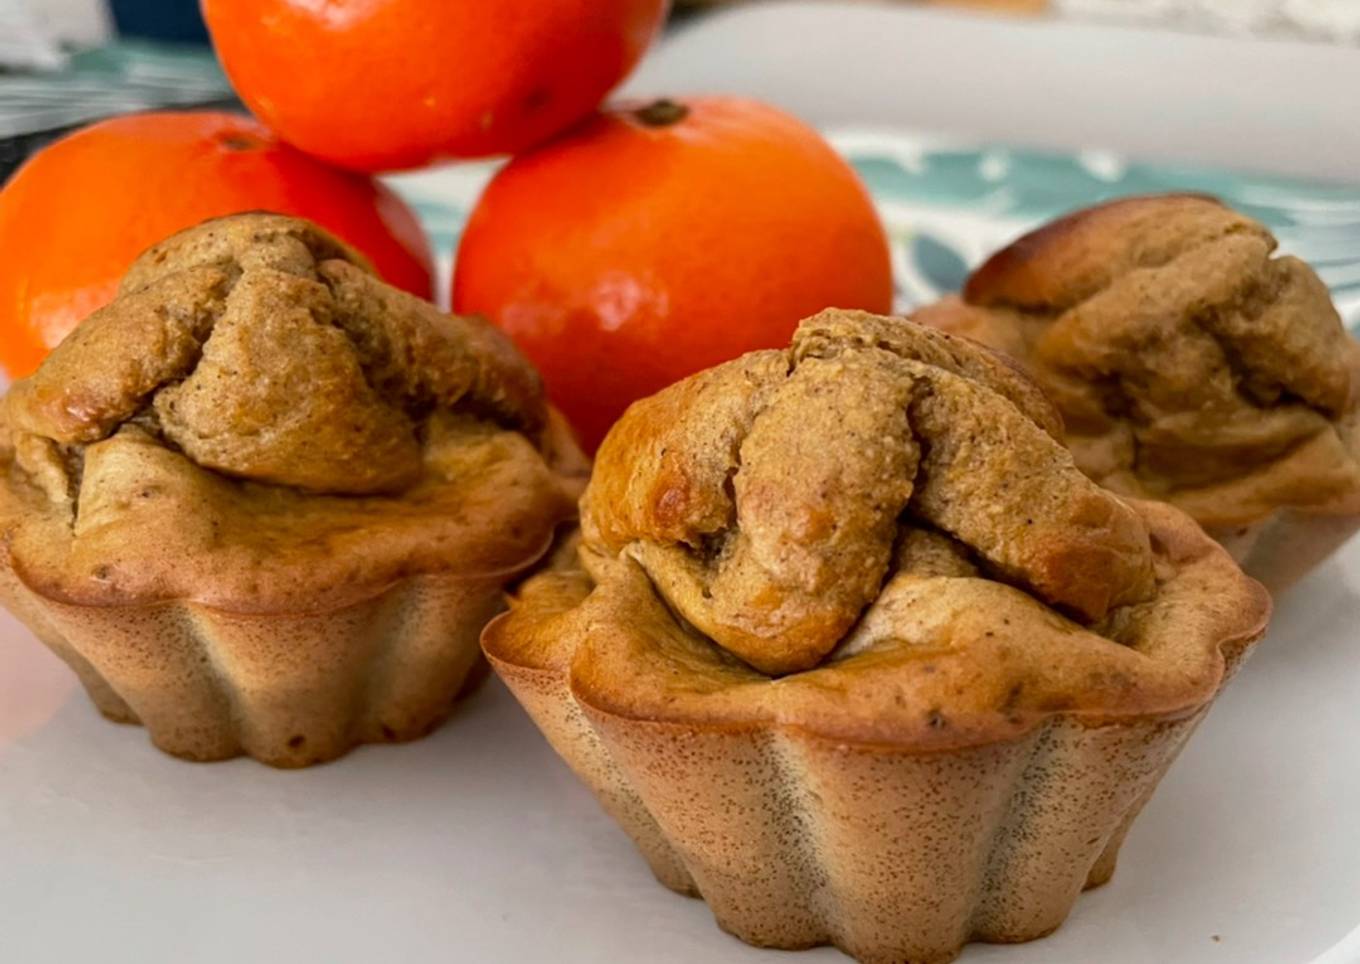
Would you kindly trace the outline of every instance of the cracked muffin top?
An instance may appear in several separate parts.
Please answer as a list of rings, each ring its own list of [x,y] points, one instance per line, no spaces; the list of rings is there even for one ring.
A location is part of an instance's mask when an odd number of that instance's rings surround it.
[[[31,377],[13,385],[0,410],[0,466],[7,476],[0,517],[18,572],[56,594],[79,600],[185,596],[243,607],[266,605],[332,580],[364,584],[451,565],[490,572],[541,553],[554,524],[569,515],[585,466],[559,419],[548,410],[537,375],[503,335],[479,319],[453,317],[380,281],[360,255],[310,223],[277,215],[248,214],[206,222],[147,250],[128,271],[113,302],[87,319]]]
[[[1221,682],[1224,648],[1259,636],[1269,600],[1191,520],[1171,507],[1125,501],[1084,477],[1058,439],[1060,419],[1039,390],[997,353],[909,321],[831,310],[802,323],[789,350],[756,352],[702,373],[633,405],[602,444],[583,502],[579,565],[562,557],[553,571],[528,581],[508,616],[489,628],[483,643],[493,658],[545,668],[570,664],[573,693],[601,710],[631,717],[714,722],[795,721],[843,738],[915,734],[933,745],[1025,728],[1039,715],[1065,710],[1118,714],[1196,705]]]
[[[919,311],[918,320],[982,341],[1019,359],[1060,407],[1078,463],[1088,475],[1118,492],[1171,501],[1210,527],[1251,523],[1284,504],[1335,512],[1360,510],[1360,344],[1347,335],[1325,286],[1308,265],[1294,257],[1275,256],[1276,241],[1265,227],[1207,197],[1174,195],[1120,200],[1074,213],[1040,228],[997,253],[970,277],[961,296]]]
[[[595,476],[583,500],[584,534],[589,547],[636,560],[683,617],[728,650],[768,673],[810,668],[832,650],[878,593],[891,569],[921,553],[930,565],[977,559],[1045,601],[1088,620],[1101,619],[1114,607],[1148,598],[1155,584],[1147,529],[1135,512],[1080,474],[1057,439],[1058,418],[1029,381],[984,348],[910,323],[854,312],[827,311],[803,323],[789,352],[761,351],[700,374],[632,408],[599,451]]]

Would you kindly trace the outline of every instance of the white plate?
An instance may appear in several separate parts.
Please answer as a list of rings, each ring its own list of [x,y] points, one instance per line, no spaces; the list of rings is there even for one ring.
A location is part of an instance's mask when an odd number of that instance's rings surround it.
[[[775,961],[719,932],[702,903],[673,895],[655,883],[629,843],[553,754],[498,681],[487,684],[435,736],[407,746],[365,748],[332,765],[299,772],[276,772],[249,761],[195,766],[155,752],[140,729],[110,724],[98,717],[65,669],[7,616],[0,620],[0,960],[7,962],[289,962],[734,961]],[[1018,947],[971,946],[962,959],[970,964],[1123,964],[1211,962],[1295,964],[1325,952],[1354,925],[1360,905],[1360,756],[1355,735],[1360,732],[1360,547],[1359,540],[1283,601],[1272,632],[1203,725],[1135,827],[1113,882],[1082,897],[1068,923],[1051,938]],[[823,949],[798,958],[799,964],[844,959]]]
[[[67,671],[14,622],[0,613],[0,964],[64,962],[358,962],[839,961],[831,949],[786,958],[748,948],[716,930],[704,904],[675,896],[654,882],[628,842],[560,763],[502,687],[491,680],[433,737],[407,746],[364,748],[332,766],[282,773],[246,761],[194,766],[160,755],[139,730],[99,720]],[[1360,938],[1338,945],[1360,919],[1360,551],[1358,540],[1281,603],[1272,632],[1193,740],[1132,832],[1113,883],[1082,898],[1069,922],[1050,939],[1015,947],[971,946],[962,960],[1006,964],[1299,964],[1360,962]],[[1252,87],[1202,84],[1170,97],[1177,81],[1213,62],[1218,76],[1241,77],[1245,59],[1223,41],[1110,30],[1005,24],[863,7],[754,8],[690,28],[657,53],[634,85],[636,90],[721,89],[768,95],[826,125],[911,123],[988,138],[1068,147],[1092,143],[1137,154],[1225,162],[1298,174],[1337,172],[1343,152],[1353,165],[1360,127],[1343,125],[1316,99],[1318,75],[1357,78],[1360,61],[1324,48],[1278,45],[1258,61]],[[1042,76],[1060,92],[1085,68],[1084,92],[1058,110],[1020,94],[1034,91],[1034,69],[1011,76],[999,68],[1007,52],[1044,63]],[[1205,130],[1205,120],[1235,109],[1238,133]]]
[[[824,128],[879,124],[1013,145],[1062,149],[1104,148],[1146,160],[1191,162],[1281,174],[1306,175],[1353,182],[1360,178],[1360,124],[1355,122],[1355,92],[1360,89],[1360,48],[1313,43],[1202,36],[1123,26],[949,12],[895,4],[821,2],[775,2],[736,7],[683,29],[645,62],[626,89],[631,93],[653,95],[693,92],[736,92],[769,100]]]

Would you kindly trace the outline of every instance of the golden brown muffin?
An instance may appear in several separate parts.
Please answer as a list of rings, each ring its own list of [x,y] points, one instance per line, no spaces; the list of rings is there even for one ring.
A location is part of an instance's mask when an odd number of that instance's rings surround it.
[[[633,406],[604,442],[582,504],[582,547],[529,581],[482,637],[488,657],[554,746],[631,836],[666,886],[705,898],[723,928],[754,944],[792,949],[830,942],[864,961],[947,962],[969,940],[1024,941],[1060,925],[1081,890],[1108,880],[1127,828],[1209,705],[1266,626],[1270,599],[1186,515],[1165,504],[1125,501],[1084,477],[1057,439],[1059,417],[1035,386],[984,347],[902,320],[831,310],[802,323],[790,350],[757,352],[695,376]]]
[[[277,766],[298,766],[333,758],[360,742],[408,739],[424,734],[443,718],[477,661],[476,634],[499,607],[503,585],[542,556],[558,523],[571,517],[586,465],[544,400],[536,373],[501,334],[479,320],[452,317],[379,281],[359,255],[308,222],[256,213],[207,222],[149,249],[128,271],[116,300],[87,319],[31,377],[15,384],[0,406],[0,599],[76,671],[100,710],[114,720],[144,723],[157,746],[179,756],[209,761],[245,753]]]
[[[1078,466],[1101,484],[1125,494],[1168,501],[1187,511],[1274,591],[1284,589],[1360,528],[1360,344],[1347,335],[1322,281],[1303,261],[1273,254],[1277,242],[1264,227],[1207,197],[1175,195],[1121,200],[1074,213],[1025,236],[990,258],[968,281],[961,299],[950,299],[917,313],[917,320],[978,339],[1021,360],[1061,409]]]

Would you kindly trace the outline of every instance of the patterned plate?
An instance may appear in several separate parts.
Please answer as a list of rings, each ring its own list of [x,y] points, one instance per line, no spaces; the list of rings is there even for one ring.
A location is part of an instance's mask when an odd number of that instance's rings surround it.
[[[874,195],[892,240],[899,306],[904,310],[958,289],[971,267],[1013,237],[1063,212],[1121,195],[1181,190],[1210,193],[1268,225],[1280,239],[1282,249],[1311,262],[1331,287],[1342,315],[1353,330],[1360,330],[1360,186],[1231,173],[1212,169],[1136,163],[1102,151],[1065,154],[965,143],[895,131],[854,129],[830,132],[831,141],[853,162]],[[390,182],[417,207],[438,248],[446,272],[463,222],[495,165],[479,163],[396,177]]]

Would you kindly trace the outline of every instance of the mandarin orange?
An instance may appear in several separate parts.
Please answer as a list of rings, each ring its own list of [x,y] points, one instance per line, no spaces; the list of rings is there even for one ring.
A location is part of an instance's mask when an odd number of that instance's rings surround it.
[[[560,139],[514,159],[489,184],[471,216],[459,248],[452,295],[456,312],[484,314],[510,334],[542,372],[549,394],[592,450],[629,403],[680,378],[753,349],[784,346],[799,320],[827,306],[889,312],[894,291],[887,240],[869,196],[855,172],[817,132],[787,114],[758,102],[725,96],[623,106],[601,113]]]
[[[216,112],[152,112],[105,120],[59,140],[31,157],[0,192],[0,365],[13,377],[26,376],[81,319],[110,300],[123,273],[141,251],[177,231],[211,217],[251,210],[267,210],[310,218],[365,253],[387,281],[423,297],[431,297],[431,253],[415,214],[393,193],[368,177],[332,168],[284,144],[256,122],[243,116]]]
[[[343,3],[308,0],[203,0],[202,6],[218,55],[239,95],[256,115],[296,146],[339,165],[369,171],[405,169],[448,158],[464,158],[514,152],[546,138],[588,114],[637,63],[665,18],[667,0],[366,0]]]

